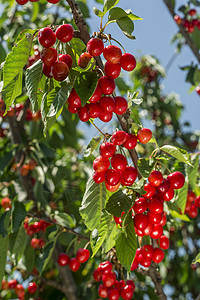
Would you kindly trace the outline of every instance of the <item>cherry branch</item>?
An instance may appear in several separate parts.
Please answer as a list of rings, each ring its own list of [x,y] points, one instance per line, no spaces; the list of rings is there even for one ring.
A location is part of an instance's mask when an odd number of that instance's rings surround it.
[[[190,48],[197,59],[200,64],[200,54],[198,49],[197,48],[190,35],[185,29],[182,24],[178,25],[177,23],[177,26],[179,26],[180,31],[184,38],[185,38],[186,42]],[[175,14],[173,7],[171,4],[170,0],[163,0],[169,11],[172,17],[174,18]]]

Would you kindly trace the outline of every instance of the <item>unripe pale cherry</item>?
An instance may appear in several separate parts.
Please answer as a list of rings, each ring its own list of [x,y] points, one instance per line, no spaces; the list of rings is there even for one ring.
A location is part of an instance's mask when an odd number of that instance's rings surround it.
[[[114,79],[117,79],[115,78],[119,77],[121,71],[121,67],[120,63],[114,64],[107,61],[105,64],[104,69],[105,75]]]
[[[105,76],[103,76],[99,79],[98,83],[101,89],[102,93],[102,94],[107,95],[109,95],[113,93],[115,89],[115,82],[113,78]]]
[[[74,30],[72,26],[69,24],[64,24],[62,25],[61,25],[56,29],[55,34],[58,40],[60,40],[62,42],[66,43],[70,41],[73,37]]]
[[[105,142],[101,144],[100,147],[100,152],[101,156],[106,157],[104,158],[108,158],[112,157],[115,154],[116,150],[116,146],[112,143],[108,142]]]
[[[115,186],[120,182],[121,176],[119,172],[113,169],[108,169],[105,173],[105,179],[108,184],[108,185]]]
[[[114,110],[114,114],[115,113],[119,115],[121,115],[125,113],[128,108],[128,104],[127,100],[123,97],[119,96],[115,97],[114,97],[116,105]]]
[[[150,140],[151,140],[152,137],[152,133],[150,129],[146,128],[140,128],[142,129],[138,130],[137,135],[138,140],[143,144],[145,144]]]
[[[185,177],[181,172],[177,171],[175,172],[174,172],[168,175],[167,179],[168,179],[170,183],[170,187],[174,189],[178,189],[182,188],[185,182]]]
[[[124,53],[121,58],[120,63],[122,68],[127,71],[133,71],[135,69],[136,65],[136,61],[135,57],[131,54],[127,53]]]
[[[46,27],[41,29],[40,29],[38,33],[38,40],[41,45],[46,48],[48,48],[54,45],[56,41],[56,36],[54,32],[50,28]]]
[[[98,156],[93,162],[93,169],[97,172],[104,172],[109,168],[110,164],[110,163],[109,159],[101,156]]]
[[[148,178],[149,183],[155,187],[159,186],[162,182],[163,180],[163,176],[161,172],[159,171],[153,170],[150,174]]]
[[[104,49],[104,45],[102,40],[98,38],[93,38],[89,40],[87,44],[87,50],[90,54],[90,55],[95,57],[101,55]]]

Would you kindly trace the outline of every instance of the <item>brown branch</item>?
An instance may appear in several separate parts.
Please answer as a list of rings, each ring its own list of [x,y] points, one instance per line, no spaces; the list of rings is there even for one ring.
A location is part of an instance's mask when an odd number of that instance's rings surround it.
[[[179,26],[180,31],[184,38],[185,38],[186,42],[190,48],[197,59],[200,64],[200,54],[198,49],[192,39],[189,33],[187,32],[182,24],[178,25],[177,23],[177,26]],[[171,4],[170,0],[163,0],[169,11],[173,18],[174,18],[175,13],[172,5]]]

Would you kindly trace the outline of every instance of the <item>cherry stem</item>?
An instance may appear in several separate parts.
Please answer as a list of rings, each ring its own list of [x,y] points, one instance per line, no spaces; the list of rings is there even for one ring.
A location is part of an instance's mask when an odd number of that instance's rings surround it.
[[[118,43],[121,47],[123,49],[124,53],[126,53],[125,49],[119,41],[114,38],[111,37],[111,40],[113,40]]]
[[[72,244],[77,240],[77,236],[73,239],[72,240],[69,244],[67,248],[66,253],[68,253],[70,248],[71,248]]]
[[[158,160],[157,159],[157,163],[165,167],[169,174],[172,172],[167,168],[165,164]]]
[[[87,248],[90,243],[90,241],[88,241],[84,247],[84,249],[88,249]]]
[[[92,125],[104,136],[106,135],[95,125],[93,121],[89,120]]]

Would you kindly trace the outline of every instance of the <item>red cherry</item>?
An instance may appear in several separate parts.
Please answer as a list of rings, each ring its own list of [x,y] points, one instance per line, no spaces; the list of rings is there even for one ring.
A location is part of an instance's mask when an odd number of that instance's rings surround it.
[[[62,25],[61,25],[56,29],[55,34],[58,40],[60,40],[62,42],[66,43],[70,41],[73,37],[74,31],[73,27],[69,24],[64,24]]]
[[[114,286],[117,290],[118,288],[119,293],[122,287],[123,288],[125,285],[125,281],[123,280],[118,281],[116,280],[114,284]]]
[[[149,236],[153,230],[154,225],[151,223],[150,219],[149,217],[149,222],[145,229],[143,231],[143,235],[145,235]]]
[[[196,198],[194,203],[195,207],[200,207],[200,196],[196,197]]]
[[[158,246],[163,249],[166,250],[169,248],[170,243],[168,237],[164,236],[163,234],[157,241]]]
[[[78,114],[79,118],[82,122],[86,122],[90,119],[89,110],[89,104],[86,103],[86,105],[82,107],[79,108]]]
[[[170,184],[168,180],[166,179],[164,179],[162,183],[157,187],[157,191],[159,191],[161,193],[165,193],[169,190],[170,186]]]
[[[150,234],[150,237],[154,239],[156,239],[160,238],[163,234],[163,227],[159,224],[154,224],[153,230]]]
[[[108,158],[112,157],[115,154],[116,150],[116,146],[112,143],[108,142],[105,142],[101,144],[100,147],[100,152],[101,156],[106,157],[104,158]]]
[[[135,285],[133,281],[134,280],[127,280],[126,283],[126,285],[132,285],[134,288],[135,291]],[[124,284],[123,288],[125,286]]]
[[[54,32],[50,28],[46,27],[41,29],[40,28],[38,35],[38,40],[41,45],[46,48],[48,48],[54,45],[56,41],[56,36]]]
[[[98,172],[104,172],[109,168],[110,164],[110,163],[109,159],[101,156],[98,156],[93,162],[93,169]]]
[[[138,140],[143,144],[145,144],[150,141],[152,137],[152,133],[150,129],[146,128],[141,128],[143,129],[138,130],[137,135]]]
[[[37,284],[34,282],[30,282],[28,286],[28,291],[30,294],[34,294],[36,292],[37,288]]]
[[[102,272],[106,272],[104,271],[108,272],[111,272],[112,270],[112,263],[108,261],[103,261],[105,262],[100,263],[98,267],[98,270]]]
[[[20,5],[24,5],[30,0],[16,0],[16,2]]]
[[[40,56],[41,59],[45,65],[51,66],[57,59],[57,50],[55,48],[49,47],[51,48],[46,48],[41,51]]]
[[[121,145],[125,142],[126,138],[126,133],[123,131],[119,130],[119,131],[114,132],[113,136],[112,134],[111,140],[114,145]]]
[[[89,114],[91,118],[96,118],[100,116],[103,112],[103,111],[99,103],[89,103]]]
[[[120,172],[124,171],[127,165],[127,161],[124,155],[122,154],[114,154],[111,159],[111,164],[114,169]]]
[[[103,122],[108,122],[112,119],[113,113],[111,112],[107,112],[103,111],[99,117],[99,119]]]
[[[166,213],[163,213],[162,216],[162,218],[160,222],[160,225],[163,226],[166,224],[167,220]]]
[[[142,256],[147,259],[152,259],[154,250],[152,246],[148,244],[149,245],[146,245],[142,246],[141,251]]]
[[[81,265],[80,266],[80,262],[78,262],[76,258],[73,258],[69,260],[69,268],[74,272],[78,271]]]
[[[47,0],[48,2],[53,4],[57,4],[60,0]]]
[[[122,52],[120,48],[117,46],[113,45],[109,45],[105,47],[103,51],[103,55],[105,59],[109,62],[113,64],[116,64],[120,62],[122,56]]]
[[[152,198],[149,204],[149,210],[154,212],[160,214],[163,212],[163,202],[156,198]]]
[[[140,230],[144,230],[148,224],[149,220],[148,216],[144,214],[136,214],[134,217],[134,224],[136,228]]]
[[[159,171],[153,170],[150,174],[148,178],[149,183],[155,187],[157,187],[161,184],[163,180],[163,176],[161,172]]]
[[[198,214],[198,208],[193,204],[192,204],[189,211],[188,212],[189,217],[194,218],[196,218]]]
[[[123,289],[122,287],[121,294],[122,299],[127,300],[133,299],[132,298],[133,294],[135,289],[134,289],[133,285],[127,284],[126,285]]]
[[[97,269],[96,268],[93,272],[93,277],[96,282],[97,282],[101,281],[102,277],[102,273],[101,270]]]
[[[68,109],[70,113],[78,113],[78,108],[74,107],[69,104],[68,105]]]
[[[84,263],[89,259],[90,255],[90,253],[88,249],[79,248],[76,255],[76,258],[79,263]]]
[[[89,54],[91,53],[85,52],[81,54],[78,60],[78,65],[82,68],[86,68],[89,62],[92,58],[93,57]]]
[[[114,98],[113,98],[109,96],[108,97],[104,96],[105,97],[101,97],[100,101],[99,99],[99,104],[103,111],[106,112],[113,112],[115,108],[115,104],[116,106],[115,102]]]
[[[58,257],[57,261],[60,266],[64,266],[68,264],[69,260],[70,260],[68,255],[64,253],[60,253]]]
[[[111,300],[118,300],[120,297],[120,293],[118,289],[116,288],[109,288],[108,291],[108,299]]]
[[[193,191],[189,190],[188,189],[187,197],[187,201],[190,202],[194,202],[196,197],[195,193]]]
[[[39,239],[35,238],[32,238],[31,243],[31,247],[34,249],[38,249],[39,247]]]
[[[77,93],[76,92],[74,88],[72,88],[71,92],[67,100],[70,105],[76,108],[82,107],[81,106],[81,100]]]
[[[117,184],[113,186],[109,185],[106,181],[105,183],[106,189],[111,192],[113,192],[117,191],[120,185],[120,182]]]
[[[179,26],[182,22],[182,20],[180,16],[176,15],[174,16],[174,20]]]
[[[147,268],[150,267],[152,260],[144,257],[143,256],[141,253],[138,257],[139,264],[142,265],[142,266]]]
[[[113,78],[105,76],[102,76],[99,80],[98,82],[102,92],[102,94],[107,95],[109,95],[113,93],[115,89],[115,82]]]
[[[121,71],[121,67],[120,63],[114,64],[107,61],[105,64],[104,69],[105,75],[114,79],[117,79],[115,78],[119,77]]]
[[[64,62],[60,61],[57,61],[53,63],[52,68],[52,72],[54,79],[58,81],[62,81],[67,78],[67,77],[69,73],[69,69],[68,67]]]
[[[24,295],[24,288],[21,284],[17,284],[15,288],[15,292],[18,296],[19,297]]]
[[[190,9],[188,13],[190,16],[194,16],[196,13],[196,9]]]
[[[98,83],[96,87],[96,88],[93,94],[89,100],[90,103],[97,103],[100,99],[102,95],[102,92],[100,87]]]
[[[15,279],[11,279],[13,280],[8,281],[8,285],[9,289],[14,289],[17,285],[17,280]]]
[[[111,287],[114,283],[116,279],[116,277],[115,272],[114,274],[111,270],[111,272],[105,273],[103,274],[102,279],[104,286],[109,287]]]
[[[183,20],[183,25],[185,29],[186,27],[186,31],[190,25],[190,22],[187,20]]]
[[[93,177],[94,182],[98,184],[105,181],[105,172],[94,172]]]
[[[170,187],[174,189],[178,189],[182,188],[185,182],[185,177],[181,172],[177,171],[175,172],[174,172],[169,175],[168,175],[167,179],[168,179],[170,183]]]
[[[128,105],[127,101],[124,97],[118,96],[116,97],[114,97],[116,105],[115,108],[114,113],[118,114],[119,115],[123,115],[126,111],[128,109]]]
[[[102,40],[98,38],[93,38],[89,40],[87,44],[87,50],[90,54],[90,55],[95,57],[101,55],[104,49],[104,45]]]
[[[51,78],[53,77],[52,71],[52,67],[50,66],[46,66],[48,65],[43,64],[43,73],[46,77]]]
[[[2,198],[1,202],[1,206],[5,209],[9,209],[12,208],[11,201],[11,199],[7,197],[3,197],[5,198]]]
[[[71,56],[68,54],[60,54],[59,57],[59,61],[61,61],[65,63],[68,67],[70,69],[72,66],[73,61]]]
[[[137,269],[139,264],[139,262],[138,261],[134,259],[134,260],[131,266],[131,271],[133,271]]]
[[[154,251],[152,259],[155,263],[159,263],[163,260],[165,255],[163,250],[159,248],[155,248]]]
[[[173,199],[174,195],[174,190],[172,188],[168,188],[170,189],[164,194],[164,200],[167,201],[171,201],[169,200]]]
[[[122,171],[121,175],[123,182],[123,183],[125,186],[129,186],[133,184],[135,181],[137,177],[138,173],[136,168],[129,166],[127,166],[124,171]]]
[[[101,298],[107,298],[108,296],[108,288],[106,287],[102,284],[100,284],[98,288],[98,293]]]
[[[147,193],[143,195],[144,197],[148,199],[152,197],[155,193],[156,191],[155,187],[150,184],[151,183],[147,183],[144,185],[144,189]]]
[[[200,86],[197,86],[196,89],[197,94],[200,95]],[[200,22],[199,23],[200,25]]]
[[[160,224],[160,223],[162,219],[162,214],[153,212],[154,211],[148,211],[149,221],[153,224]]]
[[[127,53],[124,53],[121,58],[120,63],[122,68],[127,71],[133,71],[135,69],[136,65],[136,61],[135,57],[131,54]]]
[[[105,179],[108,184],[108,185],[115,186],[119,183],[121,178],[120,173],[116,170],[112,169],[108,169],[105,173]]]
[[[148,203],[146,199],[141,197],[142,198],[138,198],[136,199],[134,204],[132,208],[133,208],[135,213],[137,214],[141,214],[145,212],[146,211],[148,207]]]

